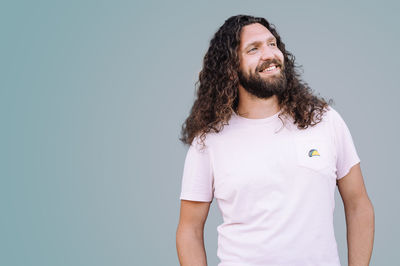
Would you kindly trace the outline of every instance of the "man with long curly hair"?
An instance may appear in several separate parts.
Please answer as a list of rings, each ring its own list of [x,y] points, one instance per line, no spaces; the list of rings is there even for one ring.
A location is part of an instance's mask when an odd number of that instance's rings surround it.
[[[374,233],[374,210],[366,191],[360,167],[360,161],[349,130],[341,116],[325,100],[314,95],[306,83],[301,80],[295,65],[294,56],[287,50],[274,26],[265,19],[246,15],[239,15],[228,18],[215,34],[210,43],[199,78],[197,96],[189,116],[182,127],[181,141],[189,145],[184,167],[182,182],[180,219],[176,234],[178,256],[181,265],[207,265],[203,236],[205,223],[211,202],[215,196],[224,221],[218,228],[218,248],[219,266],[251,266],[280,265],[303,266],[340,265],[336,241],[333,228],[334,192],[337,185],[344,203],[347,228],[348,256],[349,265],[368,265],[371,257]]]

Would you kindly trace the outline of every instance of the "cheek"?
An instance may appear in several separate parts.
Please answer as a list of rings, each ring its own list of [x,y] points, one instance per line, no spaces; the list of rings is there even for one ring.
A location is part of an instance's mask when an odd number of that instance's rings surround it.
[[[245,60],[247,61],[242,61],[240,64],[240,70],[245,73],[253,73],[257,67],[257,62],[253,60]]]
[[[284,63],[284,56],[282,52],[280,50],[278,53],[278,56],[282,63]]]
[[[254,58],[250,58],[247,62],[247,63],[246,67],[249,72],[255,72],[257,67],[258,67],[259,63],[260,63],[259,58],[253,57]]]

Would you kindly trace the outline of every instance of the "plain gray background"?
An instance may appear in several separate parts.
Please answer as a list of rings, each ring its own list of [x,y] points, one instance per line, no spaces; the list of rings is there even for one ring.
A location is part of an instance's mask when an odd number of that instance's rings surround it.
[[[194,99],[195,83],[202,65],[202,60],[212,36],[228,17],[239,14],[263,16],[276,26],[288,50],[296,56],[297,63],[303,66],[303,78],[321,97],[335,99],[334,107],[343,117],[351,131],[360,159],[366,187],[375,209],[376,223],[375,242],[371,265],[394,265],[400,261],[398,250],[399,225],[397,152],[399,148],[398,136],[399,60],[399,6],[396,1],[263,1],[9,1],[0,3],[0,54],[0,115],[1,119],[0,186],[0,265],[19,265],[85,265],[178,265],[175,243],[175,234],[179,216],[181,179],[187,147],[178,141],[181,126],[188,114]],[[217,226],[223,221],[214,200],[205,228],[205,241],[209,265],[217,265]],[[335,229],[342,265],[347,265],[346,228],[342,201],[336,190]]]

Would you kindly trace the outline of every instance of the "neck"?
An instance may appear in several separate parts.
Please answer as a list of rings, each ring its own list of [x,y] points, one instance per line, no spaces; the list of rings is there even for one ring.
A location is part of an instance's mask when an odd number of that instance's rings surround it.
[[[263,99],[258,98],[253,95],[249,94],[240,84],[239,86],[239,101],[238,105],[237,114],[243,117],[254,119],[259,119],[268,117],[273,115],[277,113],[280,109],[280,108],[277,96],[275,95],[269,98]]]

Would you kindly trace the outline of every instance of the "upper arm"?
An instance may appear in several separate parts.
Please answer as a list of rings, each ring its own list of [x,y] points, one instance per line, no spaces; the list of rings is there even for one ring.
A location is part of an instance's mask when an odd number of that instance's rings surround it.
[[[351,208],[355,208],[358,204],[362,203],[366,200],[369,201],[368,195],[365,187],[361,170],[360,163],[356,163],[350,170],[348,174],[337,181],[338,189],[343,201],[345,209]]]
[[[186,155],[184,166],[181,186],[181,190],[180,199],[183,200],[203,202],[212,202],[214,195],[214,182],[212,162],[210,152],[208,146],[202,147],[199,142],[199,138],[195,138],[189,148]]]
[[[193,229],[197,231],[203,231],[206,220],[208,215],[211,202],[190,201],[188,200],[181,200],[179,227],[189,229]]]

